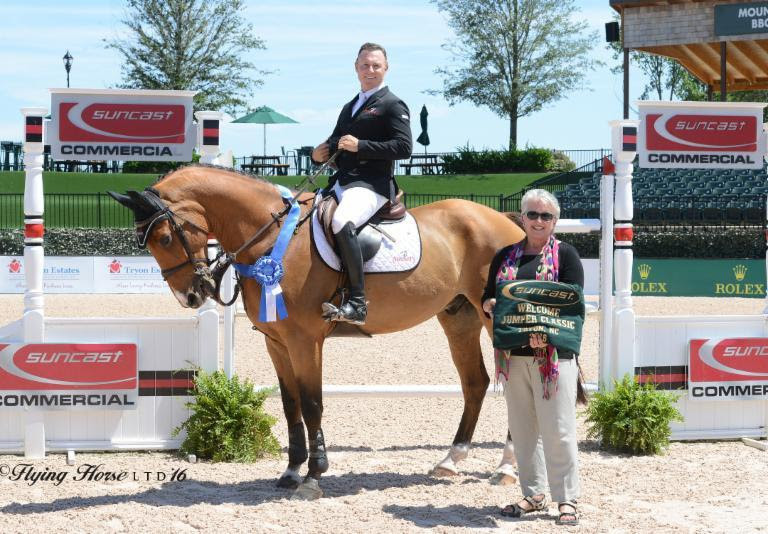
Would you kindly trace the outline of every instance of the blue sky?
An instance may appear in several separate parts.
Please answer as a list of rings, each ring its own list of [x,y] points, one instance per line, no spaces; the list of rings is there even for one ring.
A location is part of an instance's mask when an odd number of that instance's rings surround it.
[[[467,102],[450,107],[441,97],[428,95],[423,91],[442,87],[434,69],[447,63],[450,58],[441,46],[452,35],[442,15],[428,0],[390,0],[386,3],[363,0],[338,0],[332,4],[305,0],[249,1],[245,16],[254,26],[256,34],[265,40],[267,49],[255,52],[251,58],[262,69],[275,71],[253,97],[253,107],[267,105],[299,121],[301,124],[267,126],[267,153],[320,143],[332,130],[340,107],[360,89],[352,66],[359,45],[366,41],[377,42],[387,47],[390,65],[387,82],[391,89],[408,104],[415,119],[412,123],[414,138],[419,134],[418,113],[424,103],[430,112],[430,151],[450,151],[467,144],[475,148],[503,148],[508,141],[508,121]],[[70,75],[71,87],[108,88],[120,83],[120,56],[114,51],[105,48],[103,40],[121,35],[124,5],[121,0],[42,0],[36,1],[2,0],[1,6],[4,22],[0,38],[0,61],[4,66],[0,84],[0,140],[20,140],[22,131],[21,106],[50,106],[49,88],[66,86],[66,76],[61,58],[67,50],[75,57]],[[608,120],[621,118],[622,76],[611,74],[608,65],[587,75],[591,90],[574,91],[541,111],[518,121],[519,144],[560,149],[589,149],[609,147]],[[222,128],[222,149],[232,148],[236,156],[262,153],[262,127],[258,125],[225,124]],[[607,63],[613,62],[604,44],[604,23],[613,19],[608,0],[580,0],[578,16],[599,32],[592,54]],[[638,72],[631,70],[631,96],[637,98],[644,84]]]

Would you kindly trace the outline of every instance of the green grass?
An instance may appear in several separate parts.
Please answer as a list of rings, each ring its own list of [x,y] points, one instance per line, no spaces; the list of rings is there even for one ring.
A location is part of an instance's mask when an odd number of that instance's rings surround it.
[[[396,178],[400,188],[409,193],[419,194],[492,195],[507,195],[517,192],[530,183],[546,175],[546,173],[525,173],[519,174],[457,175],[423,176],[400,176]],[[156,180],[157,174],[120,174],[44,172],[43,176],[45,193],[89,193],[104,192],[109,189],[123,192],[129,189],[142,190]],[[24,193],[24,172],[0,172],[0,193]],[[264,177],[272,182],[292,187],[299,183],[304,177],[288,176],[284,177]],[[327,177],[321,176],[318,180],[318,186],[327,185]]]
[[[44,193],[87,193],[104,192],[109,189],[123,192],[128,189],[142,190],[155,181],[158,175],[150,174],[127,174],[93,173],[43,172]],[[20,171],[0,172],[0,193],[24,193],[24,173]]]

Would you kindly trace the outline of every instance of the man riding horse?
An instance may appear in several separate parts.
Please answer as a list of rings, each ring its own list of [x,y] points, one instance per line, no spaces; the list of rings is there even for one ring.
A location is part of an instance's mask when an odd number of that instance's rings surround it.
[[[360,47],[354,66],[361,86],[360,93],[343,107],[331,136],[313,150],[312,159],[318,163],[326,162],[337,150],[342,151],[336,161],[338,171],[330,178],[329,185],[339,202],[332,221],[332,229],[348,279],[348,297],[330,319],[360,325],[365,324],[367,309],[364,287],[363,259],[357,232],[384,204],[395,199],[397,187],[394,177],[394,160],[409,158],[412,148],[409,112],[407,105],[384,86],[384,79],[388,69],[386,51],[382,46],[367,42]]]

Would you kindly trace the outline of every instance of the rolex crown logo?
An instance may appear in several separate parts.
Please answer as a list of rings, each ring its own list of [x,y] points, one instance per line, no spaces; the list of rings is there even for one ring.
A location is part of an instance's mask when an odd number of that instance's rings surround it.
[[[741,264],[737,264],[739,265],[734,266],[732,270],[737,281],[741,281],[744,280],[746,273],[748,269],[745,265]]]
[[[647,279],[649,275],[652,268],[650,265],[646,264],[640,264],[638,267],[638,271],[641,279],[643,280]]]

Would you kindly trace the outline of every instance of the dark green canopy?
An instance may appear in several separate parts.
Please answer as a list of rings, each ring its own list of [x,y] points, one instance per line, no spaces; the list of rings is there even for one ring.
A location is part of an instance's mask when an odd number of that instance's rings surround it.
[[[234,123],[242,123],[263,124],[263,155],[266,155],[266,124],[277,124],[298,123],[298,122],[266,106],[262,106],[250,113],[231,122]]]

